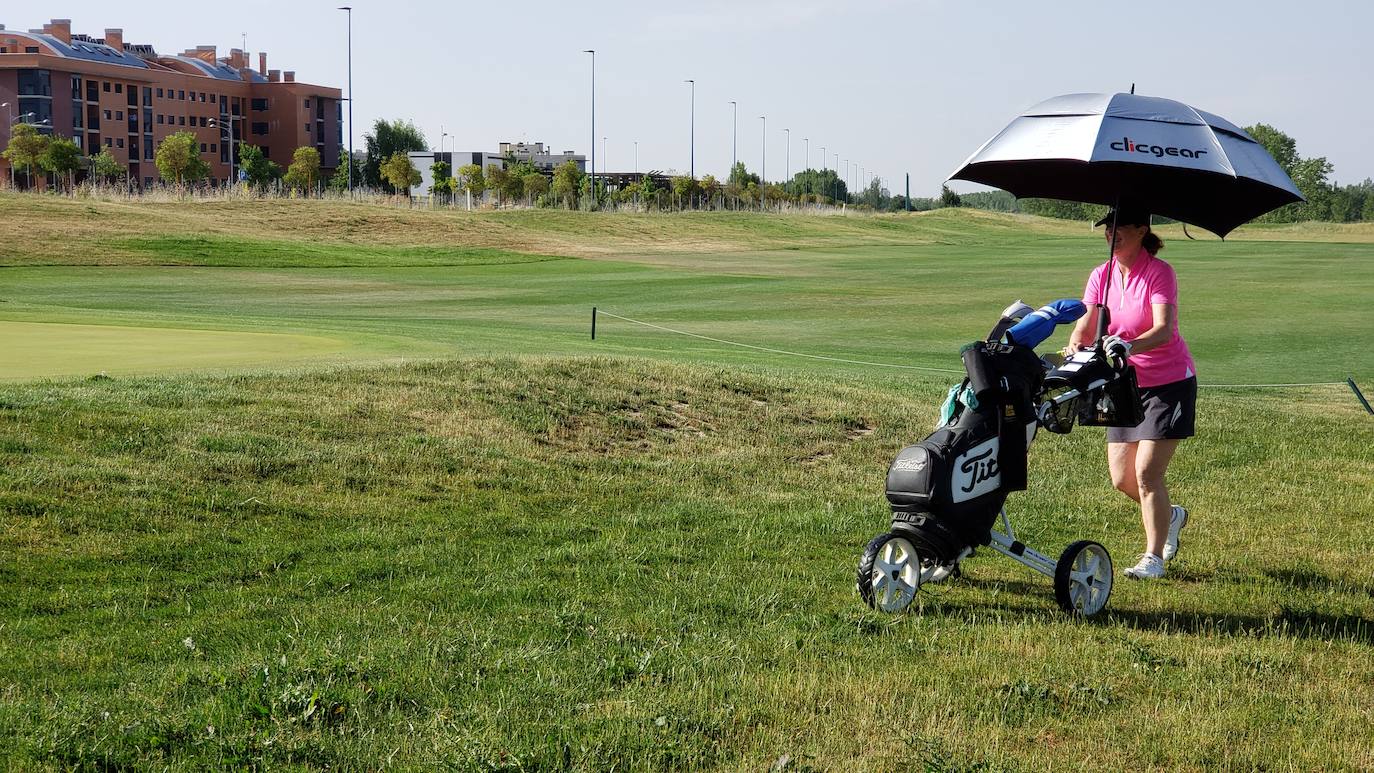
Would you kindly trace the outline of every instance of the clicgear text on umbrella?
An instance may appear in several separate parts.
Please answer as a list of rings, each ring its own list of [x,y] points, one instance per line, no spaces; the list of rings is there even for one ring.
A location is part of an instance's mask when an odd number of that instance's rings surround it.
[[[1206,154],[1207,150],[1195,150],[1170,146],[1148,145],[1138,145],[1134,143],[1127,137],[1123,137],[1121,141],[1114,142],[1109,145],[1110,149],[1123,152],[1129,152],[1150,153],[1157,157],[1172,156],[1179,156],[1187,158],[1196,158]]]

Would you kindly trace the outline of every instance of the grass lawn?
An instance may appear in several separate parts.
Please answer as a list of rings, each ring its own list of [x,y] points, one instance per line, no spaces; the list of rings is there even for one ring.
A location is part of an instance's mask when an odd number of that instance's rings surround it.
[[[891,218],[626,217],[408,212],[337,204],[143,206],[0,196],[38,234],[75,222],[65,250],[0,253],[0,333],[6,340],[0,388],[0,765],[15,770],[210,768],[532,770],[765,769],[785,759],[784,770],[1369,769],[1374,646],[1374,422],[1342,388],[1203,391],[1198,431],[1170,470],[1174,494],[1195,513],[1168,581],[1118,584],[1107,614],[1079,623],[1058,613],[1049,581],[985,551],[967,564],[965,577],[922,593],[919,614],[883,616],[865,609],[851,587],[858,550],[887,524],[880,481],[896,449],[928,434],[951,376],[786,358],[603,320],[596,343],[587,339],[590,306],[717,337],[831,356],[957,369],[957,345],[980,336],[1007,302],[1075,295],[1101,243],[1067,224],[962,212]],[[1374,288],[1374,245],[1365,230],[1273,228],[1227,243],[1165,237],[1184,292],[1183,325],[1205,382],[1374,380],[1373,321],[1361,308]],[[1009,500],[1023,541],[1053,556],[1075,539],[1100,540],[1122,565],[1139,549],[1138,513],[1107,484],[1099,430],[1037,439],[1028,490]],[[0,245],[20,227],[0,216]]]

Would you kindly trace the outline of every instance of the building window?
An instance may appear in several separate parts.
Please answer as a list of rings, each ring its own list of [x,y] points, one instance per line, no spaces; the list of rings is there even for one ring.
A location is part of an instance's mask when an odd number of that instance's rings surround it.
[[[307,135],[310,133],[311,129],[310,123],[306,123],[304,126],[304,130]]]
[[[217,143],[210,143],[210,153],[218,153],[218,147]]]
[[[265,98],[253,98],[251,101],[251,109],[256,112],[263,112],[268,110],[268,100]]]
[[[131,141],[129,145],[129,158],[131,161],[135,161],[139,160],[139,147],[137,141]]]
[[[123,84],[119,83],[115,83],[115,93],[123,93]]]
[[[123,120],[124,116],[123,111],[115,111],[115,120]]]
[[[201,116],[199,119],[199,123],[200,127],[204,128],[208,128],[207,117]]]
[[[152,105],[152,87],[143,87],[143,103],[145,107]]]
[[[105,120],[112,120],[112,111],[108,109],[103,111]]]
[[[113,147],[113,140],[114,139],[106,137],[104,141],[106,147]]]
[[[163,88],[160,87],[156,89],[156,94],[157,98],[163,98]]]
[[[98,101],[99,97],[99,85],[97,81],[92,80],[88,80],[86,84],[86,100],[93,102]]]
[[[268,124],[265,122],[254,122],[251,126],[251,133],[254,135],[264,135],[268,134]]]
[[[308,99],[304,99],[304,109],[309,110],[311,106],[310,100],[307,98]]]
[[[185,101],[185,90],[178,90],[178,100]]]
[[[122,149],[125,145],[123,137],[116,139],[116,147]]]
[[[52,97],[50,71],[45,69],[26,69],[18,71],[17,83],[19,96],[46,97]]]
[[[102,83],[102,88],[103,92],[108,93],[111,91],[111,83],[107,81]]]
[[[200,152],[203,154],[207,152],[207,145],[204,143],[200,143]]]
[[[159,125],[163,125],[165,121],[164,120],[164,115],[162,114],[158,114],[157,117],[157,124]]]
[[[29,46],[25,48],[25,53],[35,54],[39,53],[39,48],[35,46]]]
[[[144,177],[144,187],[151,187],[153,184],[153,177]]]
[[[205,92],[200,92],[199,95],[199,101],[203,103],[206,102],[206,98],[207,96]]]
[[[178,122],[180,126],[185,126],[186,124],[186,117],[184,116],[178,116]]]
[[[74,100],[80,100],[82,97],[82,85],[81,76],[71,76],[71,98]]]
[[[153,140],[151,136],[145,136],[144,141],[144,159],[150,159],[154,157]]]

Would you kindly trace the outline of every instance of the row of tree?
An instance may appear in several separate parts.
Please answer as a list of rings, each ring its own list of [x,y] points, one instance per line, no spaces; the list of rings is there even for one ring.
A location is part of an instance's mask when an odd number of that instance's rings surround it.
[[[80,146],[71,139],[43,134],[34,127],[22,124],[14,127],[10,141],[1,155],[17,170],[22,169],[30,182],[36,170],[51,175],[69,191],[75,188],[76,174],[85,170],[91,178],[105,184],[127,178],[128,169],[116,159],[107,146],[91,156],[84,156]],[[321,180],[321,158],[314,147],[300,147],[294,152],[292,162],[284,172],[279,165],[265,158],[261,147],[241,143],[238,147],[240,168],[248,185],[266,187],[279,181],[288,188],[307,192],[316,190]],[[180,186],[197,183],[210,177],[210,166],[201,156],[198,137],[193,132],[179,132],[166,137],[158,144],[153,161],[163,181]]]

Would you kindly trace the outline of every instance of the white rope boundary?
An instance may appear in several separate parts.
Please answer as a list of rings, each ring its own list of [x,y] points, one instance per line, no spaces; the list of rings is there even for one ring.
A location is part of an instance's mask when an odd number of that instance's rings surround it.
[[[638,325],[667,332],[721,344],[788,356],[850,364],[918,371],[964,375],[964,370],[947,369],[878,362],[827,356],[797,352],[737,342],[676,329],[623,316],[598,308],[595,313]],[[1199,388],[1295,388],[1341,386],[1348,386],[1346,381],[1334,382],[1262,384],[1199,384]]]

